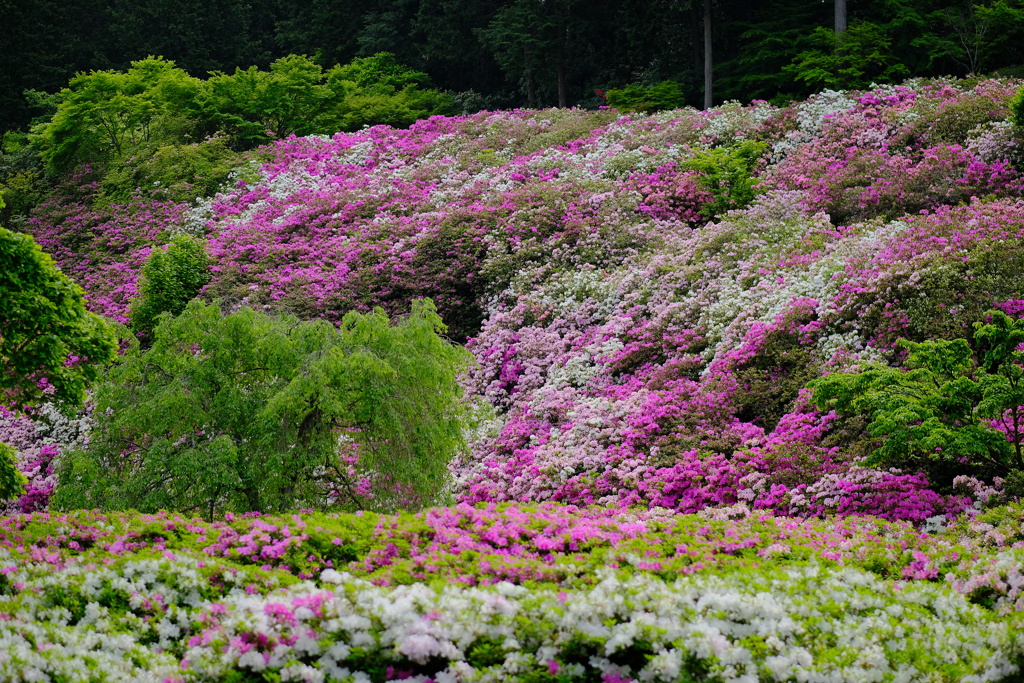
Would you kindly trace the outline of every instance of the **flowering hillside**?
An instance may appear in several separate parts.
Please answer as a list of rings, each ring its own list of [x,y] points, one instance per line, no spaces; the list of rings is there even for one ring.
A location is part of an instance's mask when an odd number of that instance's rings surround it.
[[[1014,164],[1023,152],[1006,115],[1015,83],[919,81],[862,93],[825,92],[784,109],[761,103],[633,116],[572,110],[516,111],[422,121],[405,131],[382,127],[328,137],[289,138],[261,151],[265,161],[238,170],[234,184],[193,208],[150,199],[103,209],[89,208],[89,175],[75,177],[30,219],[35,236],[90,293],[94,309],[124,321],[144,256],[175,230],[205,235],[215,271],[204,295],[337,320],[348,310],[379,306],[401,315],[414,297],[432,297],[455,340],[465,340],[479,363],[465,378],[465,386],[487,406],[470,454],[453,465],[457,498],[467,502],[509,500],[656,506],[687,512],[739,502],[791,515],[870,514],[919,522],[971,506],[976,472],[949,466],[926,472],[865,467],[859,460],[875,446],[859,422],[815,409],[802,387],[815,377],[867,361],[900,362],[896,341],[967,337],[988,309],[1024,312],[1023,177]]]
[[[125,323],[149,252],[182,232],[203,238],[213,268],[203,298],[338,322],[352,310],[408,315],[413,300],[430,297],[453,338],[476,358],[461,378],[473,420],[468,448],[449,464],[451,506],[408,515],[299,513],[291,516],[238,515],[207,522],[172,513],[48,513],[62,455],[85,448],[100,412],[69,417],[46,405],[34,419],[0,409],[0,440],[16,447],[29,488],[0,521],[0,679],[204,681],[594,681],[1015,681],[1024,665],[1024,589],[1023,470],[948,448],[981,404],[975,432],[1020,457],[1024,409],[1005,385],[1019,391],[1024,313],[1024,138],[1008,117],[1018,81],[918,81],[862,92],[825,92],[785,108],[764,103],[624,116],[612,110],[513,111],[420,121],[404,131],[381,126],[333,136],[292,137],[257,150],[217,194],[182,205],[159,187],[142,187],[128,204],[111,204],[95,171],[82,167],[36,209],[26,224],[37,240],[88,293],[91,309]],[[955,415],[944,422],[899,404],[910,439],[931,425],[912,459],[880,461],[886,434],[873,415],[823,401],[820,386],[866,369],[962,391],[953,399],[939,392],[911,398]]]

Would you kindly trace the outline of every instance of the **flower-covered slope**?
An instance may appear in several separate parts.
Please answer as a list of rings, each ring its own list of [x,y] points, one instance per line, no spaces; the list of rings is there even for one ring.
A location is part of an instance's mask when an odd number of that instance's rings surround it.
[[[859,519],[808,522],[751,512],[743,506],[697,517],[653,509],[624,519],[618,509],[576,509],[549,503],[538,506],[458,507],[395,517],[369,514],[237,518],[212,523],[166,514],[15,515],[0,521],[0,677],[5,680],[296,681],[524,681],[625,683],[629,681],[1014,681],[1024,654],[1023,529],[1019,504],[932,537],[905,524]]]
[[[290,138],[267,148],[220,193],[190,209],[153,199],[99,210],[88,203],[98,187],[79,175],[29,221],[36,238],[89,290],[93,307],[123,321],[145,255],[173,231],[204,234],[215,267],[206,296],[335,319],[349,310],[382,306],[400,315],[413,297],[433,297],[454,338],[467,341],[479,364],[465,378],[465,387],[485,404],[471,453],[452,467],[462,501],[539,501],[655,505],[686,512],[739,502],[792,515],[865,514],[916,521],[964,510],[980,485],[954,470],[923,473],[864,468],[857,461],[873,447],[857,422],[814,410],[802,388],[808,380],[864,360],[899,361],[895,340],[963,337],[993,305],[1017,315],[1024,310],[1024,211],[1021,142],[1006,117],[1016,82],[916,81],[863,93],[826,92],[783,109],[760,103],[637,115],[568,110],[499,112],[421,121],[405,131],[382,127],[330,137]],[[49,476],[30,452],[37,480]]]

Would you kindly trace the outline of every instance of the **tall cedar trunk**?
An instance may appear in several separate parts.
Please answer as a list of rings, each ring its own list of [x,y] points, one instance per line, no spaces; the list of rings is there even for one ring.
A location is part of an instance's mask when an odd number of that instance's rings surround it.
[[[701,20],[700,10],[696,3],[690,3],[690,18],[692,53],[693,81],[695,89],[700,82],[703,71],[702,37]]]
[[[562,63],[560,63],[557,68],[558,92],[558,108],[567,108],[566,79],[566,66]]]
[[[847,29],[847,4],[846,0],[835,0],[835,34],[838,35],[844,33]]]
[[[527,104],[528,108],[532,109],[536,107],[536,91],[530,64],[530,54],[528,48],[524,47],[523,51],[524,57],[524,67],[527,91]]]
[[[712,23],[711,0],[704,0],[703,9],[704,45],[704,109],[710,109],[713,105],[713,69],[712,46]]]
[[[559,40],[557,54],[557,86],[558,108],[567,108],[567,85],[566,80],[567,76],[566,57],[566,49],[569,38],[569,22],[568,9],[561,19],[563,23],[559,28]]]

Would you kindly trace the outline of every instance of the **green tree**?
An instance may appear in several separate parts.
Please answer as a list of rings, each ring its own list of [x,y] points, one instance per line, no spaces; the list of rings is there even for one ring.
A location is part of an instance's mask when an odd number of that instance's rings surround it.
[[[480,38],[490,49],[496,60],[509,77],[518,81],[527,96],[528,106],[537,106],[540,101],[539,86],[553,84],[559,108],[568,106],[569,71],[587,48],[587,13],[581,0],[513,0],[498,11],[487,27],[477,31]]]
[[[142,268],[139,286],[139,295],[130,308],[129,318],[134,332],[147,338],[153,333],[159,314],[168,313],[173,316],[179,315],[210,279],[209,260],[202,241],[190,235],[184,234],[173,238],[166,249],[154,247]]]
[[[332,76],[344,84],[346,93],[340,127],[345,130],[356,130],[365,125],[385,124],[400,127],[409,126],[417,120],[431,116],[455,113],[452,96],[432,88],[429,76],[425,73],[413,70],[399,63],[392,53],[379,53],[370,57],[358,58],[346,65],[332,70]]]
[[[112,360],[117,354],[117,339],[110,325],[101,318],[85,309],[82,289],[65,276],[30,236],[0,228],[0,400],[7,405],[30,406],[45,400],[79,405],[84,399],[85,389],[100,373],[98,365]]]
[[[960,463],[962,458],[978,468],[1003,476],[1024,470],[1024,319],[1015,320],[998,311],[988,311],[989,323],[975,323],[974,350],[965,339],[916,342],[901,340],[899,344],[909,352],[905,371],[871,363],[858,373],[834,373],[809,383],[819,409],[835,408],[840,414],[865,416],[870,436],[884,439],[868,460],[869,464],[897,464]]]
[[[340,108],[345,95],[345,88],[336,68],[327,72],[319,65],[303,55],[289,55],[273,62],[267,72],[254,67],[238,69],[232,74],[214,73],[207,82],[208,96],[204,117],[245,146],[253,146],[274,138],[338,131]]]
[[[441,501],[446,484],[448,460],[463,447],[463,407],[457,375],[467,362],[468,352],[440,337],[445,329],[429,300],[416,301],[408,317],[393,322],[380,310],[364,315],[349,312],[338,328],[325,321],[301,322],[290,316],[274,317],[245,308],[225,316],[219,307],[193,300],[179,317],[161,316],[152,347],[144,352],[135,343],[108,372],[96,393],[97,424],[88,449],[65,456],[53,504],[56,508],[169,509],[213,515],[227,511],[279,511],[301,507],[392,508],[427,506]]]
[[[910,72],[891,50],[891,43],[886,31],[881,26],[861,21],[853,21],[846,31],[840,33],[821,27],[817,28],[808,39],[808,49],[800,52],[784,70],[792,74],[795,80],[800,81],[815,89],[827,88],[848,89],[866,88],[873,82],[894,82],[910,76]]]
[[[203,82],[191,77],[168,60],[150,57],[133,63],[128,72],[100,71],[78,74],[60,94],[60,100],[55,113],[49,121],[35,127],[33,141],[50,171],[61,171],[83,161],[103,162],[126,154],[141,145],[157,139],[177,140],[191,124],[180,113],[197,110]]]

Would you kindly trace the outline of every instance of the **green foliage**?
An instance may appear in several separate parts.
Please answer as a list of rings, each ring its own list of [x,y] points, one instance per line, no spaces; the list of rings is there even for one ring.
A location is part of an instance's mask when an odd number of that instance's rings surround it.
[[[951,30],[945,45],[947,54],[962,66],[968,74],[979,74],[996,63],[1008,52],[1012,51],[1021,36],[1020,27],[1024,22],[1024,9],[1018,0],[984,0],[977,2],[972,0],[948,6],[944,3],[932,14],[933,18],[944,22]]]
[[[208,98],[205,115],[219,129],[227,133],[244,146],[252,146],[273,138],[338,131],[339,106],[345,95],[345,87],[338,76],[337,68],[326,74],[322,67],[304,56],[290,55],[272,62],[269,71],[262,71],[253,66],[243,71],[240,67],[232,74],[215,73],[208,81]]]
[[[957,463],[964,458],[972,465],[1001,475],[1024,470],[1024,377],[1024,319],[1015,320],[998,311],[988,311],[989,323],[975,323],[975,351],[964,339],[919,342],[899,341],[909,353],[906,371],[873,364],[865,367],[860,373],[834,373],[809,383],[819,409],[833,408],[841,414],[866,416],[870,435],[885,438],[880,447],[868,458],[868,464],[945,462]]]
[[[6,132],[0,139],[0,194],[6,203],[7,207],[0,207],[0,224],[10,224],[11,219],[26,216],[32,208],[44,199],[49,189],[45,180],[42,162],[38,154],[28,143],[28,135],[21,133]]]
[[[1021,88],[1013,98],[1010,103],[1011,119],[1015,127],[1018,129],[1024,128],[1024,88]]]
[[[195,110],[201,94],[202,83],[175,66],[173,61],[150,57],[133,63],[127,72],[99,71],[77,74],[60,94],[60,102],[54,115],[49,121],[34,127],[34,142],[50,171],[62,171],[82,161],[103,161],[127,154],[142,144],[160,140],[174,141],[180,137],[190,124],[182,120],[180,112]]]
[[[196,173],[199,193],[208,193],[224,176],[224,162],[230,160],[230,149],[244,149],[291,135],[329,134],[375,124],[406,126],[429,115],[454,113],[454,103],[450,95],[431,88],[427,74],[401,66],[392,54],[382,53],[327,70],[305,56],[291,55],[275,60],[268,70],[236,68],[232,75],[214,71],[208,80],[194,78],[168,60],[153,57],[134,62],[127,72],[111,70],[78,74],[60,94],[53,118],[33,128],[33,142],[51,172],[63,171],[83,161],[104,163],[116,160],[127,162],[123,168],[114,167],[110,182],[116,200],[147,183],[180,185]],[[205,135],[214,137],[203,142],[195,141]]]
[[[158,247],[153,249],[142,268],[139,289],[140,295],[133,303],[129,315],[133,331],[138,335],[149,337],[156,325],[158,316],[165,313],[175,316],[182,312],[190,300],[196,297],[202,287],[210,280],[209,261],[202,241],[190,235],[185,234],[174,237],[166,250]]]
[[[750,204],[756,194],[756,179],[755,172],[767,147],[765,143],[754,141],[745,141],[740,144],[728,147],[718,147],[696,153],[693,157],[682,164],[684,168],[700,171],[699,181],[714,197],[713,201],[706,204],[701,208],[701,214],[708,220],[712,220],[730,210],[743,208]]]
[[[380,87],[398,91],[408,87],[416,87],[425,88],[430,87],[430,78],[426,73],[414,70],[399,63],[394,54],[382,52],[368,57],[357,58],[336,70],[340,79],[351,83],[360,88]]]
[[[608,105],[622,111],[631,112],[649,112],[681,108],[686,105],[686,98],[682,86],[674,81],[666,80],[650,86],[630,84],[621,89],[609,89],[606,93],[606,100]]]
[[[345,130],[355,130],[367,125],[385,124],[404,128],[416,121],[433,115],[452,114],[456,112],[454,99],[448,94],[431,88],[429,76],[425,73],[410,69],[398,63],[394,55],[389,53],[379,53],[370,57],[358,58],[346,65],[336,69],[331,73],[345,84],[347,91],[341,128]]]
[[[808,49],[798,54],[784,70],[792,75],[794,79],[814,88],[855,89],[868,87],[872,82],[895,82],[910,75],[909,70],[892,52],[890,38],[881,26],[861,21],[853,21],[845,33],[837,35],[833,30],[821,27],[814,30],[808,39]]]
[[[127,203],[139,195],[150,195],[177,202],[189,202],[200,196],[211,196],[226,182],[231,172],[239,167],[240,155],[229,147],[229,140],[222,135],[194,143],[145,145],[134,152],[132,162],[112,166],[103,179],[103,198],[114,203]]]
[[[455,379],[469,355],[439,336],[445,329],[429,300],[417,301],[408,317],[393,324],[380,309],[370,314],[349,313],[338,328],[325,321],[301,322],[290,316],[272,317],[246,308],[224,316],[219,307],[193,300],[178,318],[161,317],[151,349],[143,351],[134,343],[109,370],[95,395],[98,423],[88,449],[66,456],[52,504],[55,508],[170,509],[214,515],[226,511],[270,511],[309,507],[419,507],[433,504],[443,496],[449,459],[463,447],[461,391]]]
[[[0,501],[12,499],[22,494],[27,481],[17,466],[17,453],[14,448],[0,441]]]
[[[78,404],[83,400],[86,386],[100,374],[96,364],[111,361],[116,356],[117,342],[112,329],[102,318],[85,310],[82,289],[61,273],[50,256],[44,253],[30,236],[0,228],[0,393],[4,403],[25,406],[46,400]]]

